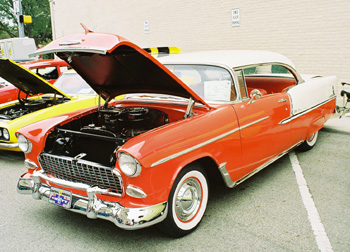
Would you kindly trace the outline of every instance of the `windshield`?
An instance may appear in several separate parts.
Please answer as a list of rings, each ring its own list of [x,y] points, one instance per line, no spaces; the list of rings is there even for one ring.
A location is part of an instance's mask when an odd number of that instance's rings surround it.
[[[214,101],[225,102],[234,100],[236,96],[231,76],[228,70],[220,67],[201,65],[172,65],[168,64],[164,65],[177,76],[181,80],[197,94],[203,99],[207,101]]]
[[[67,94],[96,94],[94,90],[90,87],[82,77],[75,72],[67,72],[63,74],[57,79],[57,80],[54,85],[56,87],[63,92]]]

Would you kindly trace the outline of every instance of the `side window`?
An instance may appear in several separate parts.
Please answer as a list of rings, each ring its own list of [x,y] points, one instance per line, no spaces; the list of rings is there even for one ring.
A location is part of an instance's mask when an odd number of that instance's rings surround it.
[[[248,67],[250,68],[246,68],[243,70],[244,74],[245,75],[249,75],[257,73],[256,72],[257,67]]]
[[[237,77],[240,91],[242,99],[247,98],[248,98],[248,96],[245,82],[243,72],[242,70],[239,70],[235,71],[235,73]]]
[[[262,95],[285,92],[286,90],[294,85],[296,85],[297,81],[295,77],[289,69],[282,65],[278,64],[265,64],[261,65],[252,67],[248,67],[243,70],[248,93],[254,89],[259,89]]]

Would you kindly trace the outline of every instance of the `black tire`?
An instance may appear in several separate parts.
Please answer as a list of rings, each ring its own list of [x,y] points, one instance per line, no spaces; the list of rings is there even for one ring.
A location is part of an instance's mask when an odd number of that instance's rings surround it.
[[[299,151],[303,151],[304,152],[312,149],[315,145],[317,141],[318,137],[318,131],[313,134],[301,144],[298,148]]]
[[[157,225],[160,230],[170,236],[177,238],[185,236],[195,230],[198,226],[204,215],[207,205],[209,192],[208,179],[205,170],[197,164],[193,165],[190,165],[182,170],[177,177],[170,192],[168,202],[168,214],[165,220]]]

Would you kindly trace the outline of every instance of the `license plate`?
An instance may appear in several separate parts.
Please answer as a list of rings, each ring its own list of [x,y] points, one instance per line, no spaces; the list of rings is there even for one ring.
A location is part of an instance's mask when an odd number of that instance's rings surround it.
[[[69,191],[53,187],[51,187],[50,195],[49,200],[50,203],[61,206],[65,208],[70,208],[71,206],[72,193]]]

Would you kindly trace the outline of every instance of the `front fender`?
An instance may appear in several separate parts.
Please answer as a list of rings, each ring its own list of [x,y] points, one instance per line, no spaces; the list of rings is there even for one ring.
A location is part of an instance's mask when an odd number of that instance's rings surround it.
[[[185,166],[202,158],[207,157],[211,159],[218,166],[225,162],[235,163],[230,161],[236,159],[236,163],[239,164],[238,158],[240,158],[240,139],[238,123],[235,113],[232,107],[227,106],[196,116],[173,123],[148,132],[131,139],[118,150],[124,152],[128,153],[137,159],[142,164],[142,171],[139,177],[133,178],[125,178],[126,184],[132,184],[142,188],[147,195],[148,191],[156,194],[159,202],[167,200],[169,192],[178,174]]]

